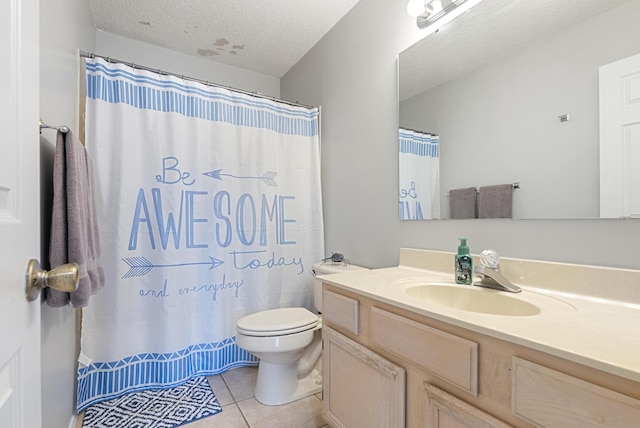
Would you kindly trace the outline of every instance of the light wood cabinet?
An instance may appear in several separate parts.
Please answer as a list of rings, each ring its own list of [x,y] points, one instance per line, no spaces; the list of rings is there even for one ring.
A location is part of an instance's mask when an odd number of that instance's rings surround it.
[[[324,291],[323,296],[323,317],[324,321],[328,321],[334,325],[340,327],[357,336],[359,333],[359,304],[358,300],[329,291]]]
[[[365,296],[326,284],[323,289],[331,295],[324,302],[323,333],[324,337],[323,378],[325,419],[333,428],[383,427],[436,428],[506,428],[640,427],[640,383],[607,373],[530,348],[476,332]]]
[[[356,342],[328,327],[323,325],[323,417],[334,428],[405,428],[405,370]]]
[[[406,359],[433,373],[448,382],[472,394],[477,396],[477,369],[478,345],[474,342],[406,318],[376,307],[372,307],[370,313],[370,336],[372,341],[390,352]]]
[[[640,400],[635,399],[538,364],[514,356],[513,365],[512,408],[515,415],[538,427],[560,426],[564,428],[627,428],[640,426]]]
[[[510,426],[483,411],[428,383],[425,383],[425,389],[427,397],[428,414],[425,426],[433,428],[509,428]]]

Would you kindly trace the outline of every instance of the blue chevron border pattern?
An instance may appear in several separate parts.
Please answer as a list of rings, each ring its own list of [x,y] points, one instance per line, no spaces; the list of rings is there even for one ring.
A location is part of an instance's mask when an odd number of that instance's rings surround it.
[[[93,404],[118,397],[130,392],[148,389],[169,388],[179,385],[197,375],[212,375],[221,373],[236,367],[256,365],[258,360],[250,353],[238,347],[235,342],[235,336],[216,343],[197,344],[175,352],[161,354],[145,353],[110,362],[96,362],[78,369],[77,409],[80,411]]]

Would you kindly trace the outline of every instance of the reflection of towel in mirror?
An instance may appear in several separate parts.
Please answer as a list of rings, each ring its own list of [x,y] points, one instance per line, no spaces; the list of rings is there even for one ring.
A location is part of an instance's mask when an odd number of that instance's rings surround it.
[[[476,187],[469,187],[471,188],[454,189],[449,191],[450,215],[450,219],[469,219],[476,218]]]
[[[70,131],[66,133],[58,132],[55,151],[53,174],[54,193],[53,198],[50,251],[50,263],[51,269],[66,263],[77,263],[79,268],[79,282],[77,290],[71,293],[63,292],[49,288],[46,289],[48,305],[54,307],[66,306],[70,300],[74,308],[88,305],[90,296],[98,291],[105,283],[104,274],[99,262],[100,250],[96,215],[94,202],[93,167],[84,147]]]
[[[502,185],[497,185],[480,187],[478,193],[478,218],[512,218],[512,202],[513,188],[511,184],[504,184]]]

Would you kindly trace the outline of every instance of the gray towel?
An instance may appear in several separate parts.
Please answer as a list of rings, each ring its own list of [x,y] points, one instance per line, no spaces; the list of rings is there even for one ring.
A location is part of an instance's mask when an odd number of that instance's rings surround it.
[[[104,273],[99,263],[100,249],[94,200],[93,171],[91,162],[84,147],[70,130],[67,134],[58,131],[54,158],[53,177],[54,192],[53,199],[50,252],[50,263],[51,269],[66,263],[77,263],[79,268],[79,284],[76,292],[68,293],[48,288],[46,290],[48,306],[57,307],[64,306],[71,302],[74,308],[88,305],[90,296],[98,291],[104,284]]]
[[[505,184],[501,185],[497,185],[481,187],[479,188],[478,197],[478,218],[512,218],[512,202],[513,188],[511,184]]]
[[[477,192],[475,187],[469,187],[471,188],[454,189],[449,191],[450,215],[450,219],[469,219],[476,218],[476,194]]]

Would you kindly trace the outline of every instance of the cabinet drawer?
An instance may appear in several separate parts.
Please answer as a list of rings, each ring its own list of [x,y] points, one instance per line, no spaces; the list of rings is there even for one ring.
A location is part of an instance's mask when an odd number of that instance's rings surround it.
[[[477,387],[478,347],[477,343],[471,341],[374,307],[371,311],[370,318],[370,332],[372,341],[387,350],[406,359],[464,390],[477,396]]]
[[[517,416],[538,427],[584,428],[589,427],[626,428],[640,426],[640,401],[627,396],[534,363],[515,357],[513,359],[512,412]]]
[[[359,334],[359,301],[355,299],[344,296],[328,290],[323,290],[323,320],[331,323],[357,335]]]
[[[428,414],[426,426],[437,428],[508,428],[512,428],[510,425],[506,424],[481,410],[465,402],[426,382],[424,384],[428,399],[427,405],[428,409]]]

